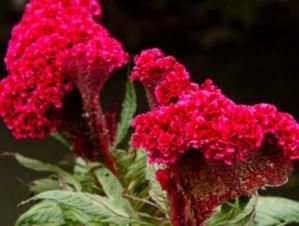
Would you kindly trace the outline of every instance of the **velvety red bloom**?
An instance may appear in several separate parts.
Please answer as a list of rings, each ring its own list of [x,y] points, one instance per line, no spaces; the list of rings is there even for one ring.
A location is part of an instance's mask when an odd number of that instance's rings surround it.
[[[285,155],[292,159],[298,158],[299,150],[299,126],[291,115],[278,112],[273,105],[263,104],[254,106],[238,105],[226,97],[208,80],[196,91],[180,96],[177,103],[166,106],[162,106],[150,112],[137,116],[134,121],[133,125],[135,132],[132,137],[132,144],[137,147],[142,147],[147,150],[148,156],[151,162],[169,164],[174,163],[178,157],[186,152],[191,148],[197,150],[207,159],[221,160],[230,165],[237,161],[244,160],[250,152],[258,151],[266,137],[272,136],[277,142],[277,146],[282,149]]]
[[[293,161],[285,157],[280,150],[270,149],[265,147],[256,152],[252,152],[242,161],[237,162],[230,166],[221,161],[213,160],[207,160],[196,150],[187,152],[179,158],[176,163],[169,166],[164,170],[159,172],[157,178],[160,182],[164,190],[167,191],[170,208],[170,213],[173,226],[205,226],[204,222],[211,214],[216,207],[229,200],[232,200],[241,196],[255,195],[258,189],[271,186],[276,187],[285,183],[293,168]]]
[[[176,101],[158,101],[155,107],[149,112],[140,115],[135,118],[132,124],[135,130],[132,139],[132,145],[146,149],[150,163],[164,164],[167,168],[157,171],[156,175],[163,189],[167,191],[169,200],[172,220],[174,226],[201,226],[206,218],[211,214],[214,208],[224,202],[241,196],[253,194],[257,189],[267,186],[277,186],[284,183],[292,170],[294,160],[299,158],[299,125],[290,114],[278,112],[274,105],[266,104],[260,104],[251,106],[237,104],[225,96],[211,81],[207,80],[201,86],[190,89],[175,90],[174,96],[170,85],[170,97],[176,96]],[[140,80],[146,88],[150,85],[157,100],[160,100],[156,93],[162,81],[167,80],[169,73],[164,73],[171,64],[156,63],[160,60],[164,62],[167,58],[162,55],[158,50],[153,50],[154,54],[142,53],[146,55],[137,59],[137,65],[132,77]],[[182,79],[181,73],[177,73],[177,81]],[[188,82],[188,77],[184,77],[184,82]]]
[[[197,85],[189,82],[189,74],[183,65],[177,62],[175,58],[171,56],[165,56],[161,50],[157,49],[150,49],[148,50],[142,51],[140,55],[136,56],[134,60],[135,64],[131,76],[131,80],[138,80],[146,87],[148,94],[153,93],[152,99],[153,105],[166,105],[177,100],[178,96],[183,92],[187,92],[190,90],[196,89]]]
[[[59,11],[64,10],[67,8],[75,7],[85,11],[90,15],[97,18],[101,18],[102,16],[102,10],[100,5],[97,0],[31,0],[32,5],[31,3],[26,6],[25,13],[34,14],[44,14],[41,12],[48,11],[54,12],[56,9],[59,14]],[[44,6],[47,5],[47,7]]]
[[[127,61],[127,55],[119,42],[111,37],[105,28],[93,19],[101,17],[101,8],[96,0],[32,0],[26,7],[24,15],[18,25],[14,27],[5,60],[9,75],[0,82],[0,113],[8,127],[17,138],[40,138],[57,129],[61,122],[58,113],[63,105],[63,100],[66,95],[71,92],[74,85],[80,76],[81,86],[94,86],[98,88],[92,92],[98,92],[113,69],[120,67]]]

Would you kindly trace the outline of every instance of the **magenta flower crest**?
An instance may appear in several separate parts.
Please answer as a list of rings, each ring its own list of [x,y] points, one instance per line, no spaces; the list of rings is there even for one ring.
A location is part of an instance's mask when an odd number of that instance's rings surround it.
[[[74,158],[72,162],[73,171],[65,171],[59,166],[51,165],[13,153],[0,153],[0,157],[13,156],[27,168],[51,170],[51,176],[33,181],[30,189],[34,196],[27,202],[34,201],[32,207],[18,218],[16,225],[41,224],[51,223],[84,225],[89,223],[111,225],[154,225],[197,226],[227,224],[227,219],[249,225],[253,221],[259,225],[260,217],[264,219],[272,218],[271,213],[284,212],[273,219],[281,222],[295,219],[296,202],[271,198],[267,205],[273,200],[281,205],[273,211],[260,211],[268,198],[250,199],[262,188],[279,186],[285,183],[293,170],[295,161],[299,159],[299,125],[292,115],[278,110],[275,105],[263,103],[251,105],[237,103],[231,99],[209,79],[199,84],[191,82],[189,72],[175,57],[167,55],[158,48],[145,50],[134,57],[134,65],[127,83],[122,104],[114,103],[110,109],[102,108],[103,88],[114,71],[128,63],[129,56],[119,41],[111,36],[108,30],[101,24],[102,10],[98,0],[30,0],[19,23],[13,28],[5,59],[7,74],[0,82],[0,115],[15,138],[44,138],[50,134],[70,149]],[[135,116],[138,101],[133,81],[139,81],[144,87],[150,109],[146,112]],[[44,216],[41,210],[53,208],[59,212],[59,216]],[[94,211],[88,211],[88,203],[96,204],[90,206]],[[237,200],[231,205],[225,205],[232,200]],[[130,125],[135,131],[130,135]],[[243,204],[243,196],[249,196]],[[152,166],[146,164],[145,156]],[[157,182],[152,177],[152,172],[156,176]],[[71,200],[79,200],[75,205]],[[286,211],[279,209],[286,206]]]
[[[197,85],[189,82],[189,74],[183,65],[177,62],[175,58],[171,56],[165,56],[161,50],[157,49],[144,50],[140,55],[136,56],[134,61],[136,65],[135,66],[131,74],[131,80],[139,80],[145,87],[150,103],[152,107],[159,105],[166,105],[177,100],[178,97],[181,92],[187,92],[193,89],[197,89]]]
[[[157,172],[157,178],[168,195],[171,208],[171,215],[175,226],[195,226],[202,225],[203,221],[210,215],[215,207],[225,201],[253,193],[258,189],[265,186],[276,186],[285,182],[292,169],[292,161],[299,158],[299,125],[291,115],[279,112],[274,106],[269,104],[245,105],[236,104],[222,93],[209,79],[200,86],[195,86],[188,80],[187,71],[183,77],[180,71],[168,70],[169,64],[161,64],[170,58],[179,65],[174,59],[160,54],[158,59],[152,60],[152,51],[160,53],[157,49],[144,51],[141,55],[144,60],[141,67],[138,59],[131,78],[138,78],[147,89],[149,85],[157,101],[155,107],[149,112],[139,115],[134,119],[133,124],[135,131],[132,137],[132,145],[146,149],[150,163],[164,164],[166,168]],[[193,87],[188,89],[177,89],[170,85],[170,97],[176,96],[176,101],[170,102],[166,105],[160,101],[157,91],[163,82],[167,80],[170,75],[178,78],[170,81],[177,81],[181,80],[190,84],[183,87]],[[156,65],[159,60],[159,71]]]
[[[112,71],[126,63],[127,55],[118,41],[111,37],[106,29],[94,20],[101,17],[101,6],[94,0],[32,0],[26,7],[25,12],[19,24],[14,27],[5,60],[8,76],[0,82],[0,112],[6,124],[17,138],[41,138],[52,132],[56,131],[60,126],[62,120],[60,112],[65,98],[73,89],[74,85],[85,95],[90,96],[98,93]],[[87,93],[90,89],[91,93]]]

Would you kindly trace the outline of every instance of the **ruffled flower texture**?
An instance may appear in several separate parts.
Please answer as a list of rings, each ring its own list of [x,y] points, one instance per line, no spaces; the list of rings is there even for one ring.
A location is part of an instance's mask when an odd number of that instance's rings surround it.
[[[62,120],[58,114],[63,106],[63,100],[73,89],[74,85],[97,91],[101,88],[110,73],[115,69],[125,64],[128,57],[119,42],[110,36],[107,30],[94,20],[100,19],[102,15],[100,6],[96,0],[32,0],[26,6],[24,14],[19,24],[14,27],[5,60],[8,76],[0,82],[0,113],[8,127],[16,138],[41,138],[52,132],[57,130]]]
[[[166,168],[157,172],[157,178],[168,195],[173,223],[174,226],[200,226],[212,212],[214,208],[226,201],[242,196],[253,194],[259,188],[269,186],[279,186],[286,181],[293,168],[293,161],[299,158],[299,126],[294,118],[290,114],[278,112],[274,105],[266,104],[259,104],[251,106],[237,104],[225,96],[211,81],[207,81],[197,88],[183,89],[180,94],[178,89],[169,86],[170,96],[165,95],[168,99],[176,95],[178,101],[166,103],[161,101],[152,111],[139,115],[134,119],[133,124],[135,131],[132,137],[132,144],[136,147],[141,147],[146,150],[150,162],[163,164]],[[164,80],[168,81],[169,73],[173,77],[178,76],[174,80],[178,81],[182,79],[181,71],[167,70],[177,64],[172,57],[164,57],[156,50],[149,50],[149,57],[146,50],[141,55],[143,60],[137,59],[136,71],[132,78],[137,78],[145,85],[154,83],[154,92],[159,89]],[[152,94],[159,100],[159,92]],[[172,63],[168,64],[166,59],[172,59]],[[154,57],[152,51],[157,52],[158,56]]]
[[[171,56],[164,56],[164,54],[161,50],[157,49],[151,49],[142,52],[139,56],[136,56],[134,60],[136,65],[133,69],[131,76],[131,80],[138,80],[145,86],[146,90],[151,106],[154,107],[160,105],[166,105],[177,100],[179,95],[185,91],[193,90],[199,87],[194,83],[190,83],[189,78],[189,74],[183,65],[177,62],[175,58]]]

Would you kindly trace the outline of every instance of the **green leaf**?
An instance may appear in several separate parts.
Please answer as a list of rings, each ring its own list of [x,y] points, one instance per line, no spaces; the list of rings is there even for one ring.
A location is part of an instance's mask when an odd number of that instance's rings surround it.
[[[133,217],[134,216],[135,216],[134,212],[128,200],[123,197],[123,194],[124,190],[121,184],[115,175],[105,167],[102,167],[94,171],[97,178],[102,186],[103,189],[109,200],[111,200],[111,204],[115,206],[116,207],[111,207],[113,208],[117,207],[117,208],[122,210],[124,215]]]
[[[62,211],[58,204],[48,201],[44,201],[35,205],[17,219],[15,226],[22,226],[43,225],[53,225],[57,226],[65,224],[64,223],[64,216]]]
[[[100,183],[101,184],[104,191],[108,198],[112,200],[117,199],[123,195],[123,189],[121,184],[113,173],[111,173],[106,167],[102,167],[96,170],[95,169],[95,174]]]
[[[73,186],[76,191],[81,191],[81,186],[71,174],[54,165],[53,165],[39,161],[39,160],[28,158],[16,153],[17,154],[14,154],[15,157],[18,162],[25,167],[36,171],[43,172],[49,172],[57,174],[63,181],[64,182]]]
[[[47,200],[54,201],[67,207],[76,210],[94,217],[98,217],[101,219],[105,219],[115,215],[113,211],[106,207],[107,199],[103,197],[87,193],[75,192],[55,190],[53,191],[48,191],[37,195],[27,201],[43,200]]]
[[[159,182],[156,180],[155,173],[159,168],[159,165],[155,164],[151,164],[147,163],[146,178],[149,182],[150,189],[149,190],[149,194],[152,199],[160,206],[164,213],[168,213],[167,202],[166,192],[162,190],[162,189]]]
[[[139,150],[132,150],[128,152],[128,151],[117,150],[118,154],[118,156],[117,160],[120,167],[124,172],[123,171],[124,179],[124,183],[128,182],[131,183],[135,181],[135,182],[142,183],[145,181],[147,162],[145,154],[145,151],[141,149],[137,149]]]
[[[116,138],[112,146],[113,150],[121,143],[127,134],[131,123],[131,121],[136,111],[136,106],[137,108],[136,101],[136,95],[134,86],[132,82],[128,81],[127,80],[126,86],[125,97],[122,105],[122,109],[120,117],[120,121],[117,126],[117,129]]]
[[[120,179],[122,184],[125,189],[127,197],[130,199],[130,202],[135,211],[142,209],[145,203],[138,201],[134,198],[138,197],[139,200],[144,200],[148,199],[148,191],[149,189],[148,182],[146,179],[146,170],[147,162],[144,150],[138,151],[140,150],[123,150],[117,149],[117,164],[121,170],[121,174]],[[149,210],[147,207],[147,211]]]
[[[256,218],[255,218],[253,226],[281,226],[286,225],[292,223],[299,223],[299,202],[283,198],[275,197],[260,197],[257,204],[256,211]]]
[[[61,186],[60,186],[58,181],[54,179],[50,178],[41,178],[43,179],[38,179],[33,181],[30,186],[30,191],[34,192],[35,193],[39,193],[44,192],[50,190],[57,190],[61,189]]]
[[[224,226],[228,225],[233,226],[280,226],[287,225],[293,223],[299,223],[299,202],[287,199],[276,197],[253,197],[248,204],[244,207],[244,201],[247,202],[246,200],[242,200],[238,199],[234,202],[227,202],[220,207],[216,209],[213,215],[205,222],[207,226]]]
[[[83,158],[79,157],[77,159],[76,157],[74,169],[74,173],[78,174],[82,174],[84,175],[89,173],[90,171],[90,169],[88,165],[87,160],[86,162]]]
[[[65,139],[65,137],[61,134],[58,132],[54,132],[56,133],[51,133],[51,136],[62,144],[69,149],[71,148],[71,143],[69,143],[69,141]]]
[[[216,209],[213,214],[205,223],[206,226],[228,226],[226,225],[233,226],[251,226],[254,218],[255,216],[255,208],[257,200],[257,199],[256,195],[252,197],[242,197],[233,201],[230,201],[225,203],[217,208]]]
[[[104,222],[110,223],[118,225],[122,224],[137,223],[141,225],[152,225],[145,222],[139,220],[130,216],[124,212],[122,208],[120,208],[109,200],[108,198],[97,195],[87,193],[66,191],[56,190],[58,191],[49,191],[41,193],[26,201],[22,204],[32,201],[41,200],[46,200],[53,201],[67,208],[89,216],[98,220],[103,223]]]
[[[75,159],[74,173],[77,174],[86,175],[90,173],[93,169],[97,168],[104,165],[98,162],[89,162],[89,161],[82,158],[83,157],[79,157]]]
[[[63,208],[63,213],[64,211],[65,218],[67,222],[79,223],[81,225],[91,225],[94,221],[95,223],[95,218],[92,217],[88,215],[78,211],[74,209],[67,208]]]

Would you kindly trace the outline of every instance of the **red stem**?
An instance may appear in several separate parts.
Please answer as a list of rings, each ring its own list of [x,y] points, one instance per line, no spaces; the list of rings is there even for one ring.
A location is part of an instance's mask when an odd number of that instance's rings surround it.
[[[154,93],[153,89],[150,88],[145,86],[146,96],[147,96],[148,104],[151,110],[156,109],[154,108],[158,107],[158,104],[155,96]]]
[[[90,95],[90,96],[86,98],[83,93],[87,92],[81,92],[84,106],[84,110],[86,119],[87,119],[88,125],[91,131],[91,138],[95,145],[95,149],[92,153],[91,160],[95,161],[102,160],[103,163],[106,164],[109,169],[117,176],[117,168],[110,150],[111,146],[108,127],[106,117],[102,110],[100,103],[98,94],[94,95]]]

